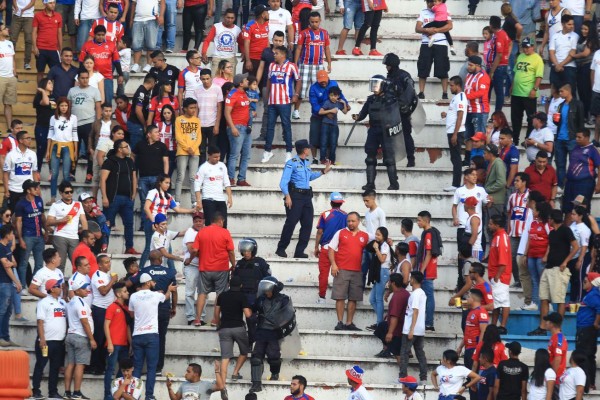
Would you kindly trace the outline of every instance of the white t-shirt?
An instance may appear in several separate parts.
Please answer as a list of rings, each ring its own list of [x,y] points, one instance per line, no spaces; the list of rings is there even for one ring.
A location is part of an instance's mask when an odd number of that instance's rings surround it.
[[[453,201],[453,205],[457,205],[457,215],[460,223],[459,227],[464,229],[468,216],[468,215],[464,209],[464,201],[469,197],[475,197],[479,201],[476,207],[476,214],[482,215],[482,204],[487,204],[488,200],[487,199],[488,195],[484,188],[476,185],[471,190],[464,185],[456,189]]]
[[[561,0],[560,4],[562,8],[563,7],[567,8],[573,16],[583,16],[585,12],[585,0]]]
[[[61,341],[65,339],[67,327],[66,303],[60,298],[56,299],[50,295],[38,301],[36,312],[36,318],[43,321],[44,331],[46,341]]]
[[[417,319],[413,333],[416,336],[425,336],[425,313],[427,297],[423,289],[419,288],[412,291],[408,300],[402,333],[404,334],[408,334],[412,325],[413,311],[415,309],[419,310]]]
[[[554,134],[549,127],[545,127],[541,129],[533,129],[530,134],[529,138],[537,142],[544,144],[547,142],[554,142]],[[535,160],[536,156],[540,149],[534,146],[528,146],[526,150],[528,161],[532,162]],[[548,158],[552,154],[548,152]]]
[[[5,78],[14,78],[14,66],[13,59],[14,61],[15,52],[13,44],[10,40],[7,39],[0,41],[0,77]],[[33,11],[33,7],[29,10]]]
[[[91,307],[93,303],[93,296],[91,284],[91,281],[88,275],[79,273],[80,272],[75,272],[68,281],[69,289],[70,291],[74,284],[78,282],[82,282],[88,284],[87,291],[87,296],[83,298],[84,302],[85,302]]]
[[[290,12],[281,7],[277,10],[269,10],[269,42],[271,44],[275,31],[282,31],[287,38],[287,26],[293,25],[292,18]],[[284,39],[284,43],[288,43]]]
[[[108,291],[106,295],[102,295],[99,290],[100,287],[105,286],[110,283],[112,277],[108,273],[97,270],[93,275],[91,279],[91,285],[93,297],[92,304],[94,306],[106,309],[107,307],[115,301],[115,297],[114,293],[112,289]]]
[[[192,243],[194,242],[198,232],[191,227],[186,231],[186,232],[183,238],[183,243],[184,259],[190,258],[190,254],[188,250],[187,245],[188,243]],[[189,267],[190,266],[198,267],[199,264],[199,260],[197,256],[191,260]]]
[[[424,8],[420,13],[417,22],[422,22],[422,25],[425,25],[435,20],[435,12],[428,8]],[[444,33],[437,33],[433,35],[434,45],[441,45],[448,46],[448,42]],[[422,34],[422,44],[429,44],[429,36],[425,34]],[[447,21],[451,21],[451,17],[449,13]]]
[[[557,131],[557,127],[554,122],[553,119],[553,115],[558,112],[558,106],[564,102],[564,99],[560,97],[556,98],[551,97],[549,105],[547,116],[547,127],[552,131],[553,135],[556,135]],[[600,92],[600,86],[598,91]]]
[[[62,272],[57,268],[53,270],[48,268],[49,267],[45,266],[38,270],[35,274],[32,279],[31,284],[32,284],[41,288],[41,291],[45,293],[45,286],[46,282],[52,279],[59,281],[64,281],[64,276]]]
[[[597,50],[594,54],[591,65],[590,64],[590,69],[594,71],[594,84],[592,88],[593,92],[600,93],[600,50]],[[550,113],[549,116],[550,118]]]
[[[33,179],[33,172],[38,171],[37,156],[35,152],[27,148],[25,152],[21,152],[18,147],[15,147],[7,154],[5,160],[3,168],[3,172],[9,172],[9,190],[18,193],[23,193],[22,184],[29,179]]]
[[[549,50],[554,50],[557,61],[561,62],[566,59],[569,54],[570,50],[576,50],[576,48],[579,36],[577,33],[573,32],[567,34],[563,34],[562,30],[557,32],[550,41]],[[574,59],[565,65],[565,67],[577,67]]]
[[[578,367],[572,367],[565,370],[565,371],[559,379],[559,400],[568,400],[572,399],[576,397],[577,390],[577,386],[585,386],[586,381],[586,377],[585,373],[582,368]]]
[[[130,383],[125,390],[125,393],[129,394],[133,399],[138,400],[140,399],[142,394],[144,385],[142,380],[140,378],[132,377]],[[111,386],[111,394],[115,395],[114,394],[120,387],[124,381],[124,377],[120,377],[113,380]],[[124,397],[119,398],[124,400]]]
[[[165,301],[165,296],[163,293],[151,291],[146,289],[147,290],[140,290],[131,295],[129,302],[129,310],[134,313],[134,330],[132,334],[133,336],[152,333],[158,333],[158,304]]]
[[[140,1],[136,0],[132,0],[136,5],[134,18],[134,22],[147,21],[154,19],[160,14],[159,0],[144,0]]]
[[[467,116],[468,101],[464,92],[460,92],[453,97],[449,105],[446,118],[446,134],[453,134],[458,116],[458,111],[463,111],[462,119],[460,129],[459,127],[459,132],[465,132],[465,124]]]
[[[130,72],[131,68],[131,59],[132,53],[130,48],[125,48],[121,50],[120,49],[119,54],[121,67],[123,72]]]
[[[583,223],[576,224],[574,221],[570,226],[570,228],[573,232],[574,236],[578,243],[580,248],[577,252],[573,258],[575,259],[579,257],[581,253],[581,246],[589,246],[589,241],[591,234],[591,230]]]
[[[168,230],[163,234],[157,231],[155,231],[152,236],[150,246],[150,251],[165,248],[168,252],[171,245],[171,240],[175,239],[178,236],[179,232],[175,231]],[[163,265],[167,266],[167,259],[163,257]],[[150,260],[148,260],[144,266],[145,267],[150,265]]]
[[[68,333],[76,334],[82,336],[87,337],[81,321],[82,318],[87,318],[92,333],[94,333],[94,321],[93,323],[91,308],[78,296],[74,296],[67,305],[67,315],[69,323]],[[99,327],[99,329],[103,329],[103,327]]]
[[[472,252],[479,251],[483,251],[482,246],[481,242],[482,242],[483,221],[480,215],[476,214],[472,214],[474,215],[468,216],[466,223],[465,221],[465,233],[467,233],[474,234],[471,230],[471,219],[476,218],[474,219],[479,219],[479,225],[477,234],[477,238],[475,242],[472,247]]]
[[[382,263],[381,264],[381,268],[390,268],[391,259],[390,254],[390,248],[388,244],[384,242],[379,246],[381,255],[387,255],[386,260]]]
[[[539,387],[535,385],[535,381],[532,375],[530,378],[529,383],[529,389],[528,400],[546,400],[547,390],[546,385],[548,381],[556,381],[556,373],[552,368],[548,368],[544,374],[544,380],[543,385]]]
[[[471,370],[463,366],[455,366],[449,369],[445,365],[441,365],[436,368],[438,383],[440,391],[440,395],[444,396],[457,395],[463,384],[471,371]]]
[[[18,11],[14,9],[13,10],[14,15],[22,17],[31,18],[35,17],[34,16],[34,11],[35,7],[31,7],[25,11],[23,13],[23,8],[24,8],[30,4],[30,0],[17,0],[17,3]]]
[[[533,211],[529,208],[526,213],[526,219],[524,228],[522,232],[517,252],[518,255],[523,255],[527,246],[528,242],[529,232],[531,225],[533,221]]]
[[[500,131],[496,129],[492,132],[490,139],[490,141],[491,143],[497,145],[495,146],[499,146],[499,141]]]
[[[106,141],[110,141],[110,136],[111,130],[112,120],[107,121],[101,120],[100,121],[101,125],[100,128],[98,142],[99,143]]]
[[[374,239],[377,228],[382,227],[386,227],[386,217],[385,213],[381,207],[377,207],[374,211],[368,210],[365,213],[365,217],[363,223],[366,232],[369,236],[369,241]]]
[[[213,83],[208,89],[205,89],[203,85],[196,87],[193,91],[193,96],[198,102],[199,109],[198,116],[201,122],[201,127],[213,127],[216,123],[218,108],[219,103],[223,102],[223,94],[221,88]]]
[[[347,400],[371,400],[372,398],[370,394],[367,390],[363,385],[361,385],[355,390],[350,392],[347,398]]]
[[[223,191],[226,188],[230,186],[227,168],[224,163],[220,162],[213,165],[207,161],[201,165],[196,173],[194,187],[195,192],[202,190],[202,200],[226,201],[226,197]]]
[[[77,131],[77,116],[72,113],[69,120],[63,117],[59,117],[57,120],[54,116],[50,117],[48,138],[56,142],[64,143],[73,142],[79,142]]]
[[[73,239],[78,240],[78,230],[80,217],[85,214],[81,203],[77,201],[73,201],[69,204],[64,203],[61,199],[52,204],[48,213],[48,216],[52,216],[59,220],[63,219],[66,215],[71,215],[72,219],[68,222],[55,226],[54,232],[54,236],[64,237],[68,239]]]

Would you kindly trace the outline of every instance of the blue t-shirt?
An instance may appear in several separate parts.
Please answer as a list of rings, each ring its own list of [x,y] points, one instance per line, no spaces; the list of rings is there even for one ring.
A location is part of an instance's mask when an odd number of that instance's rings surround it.
[[[512,145],[506,150],[502,148],[499,155],[504,162],[506,167],[506,178],[508,178],[510,173],[510,169],[511,165],[517,165],[518,167],[519,161],[519,155],[520,157],[519,151],[514,144],[510,144]],[[512,186],[512,181],[508,183]]]
[[[336,108],[340,109],[341,111],[344,107],[342,103],[338,101],[339,102],[333,103],[328,99],[323,103],[322,108],[325,110],[330,110]],[[331,125],[337,125],[338,120],[337,119],[337,114],[328,114],[327,116],[323,116],[323,123]]]
[[[478,400],[487,400],[489,393],[489,391],[493,389],[495,383],[496,375],[496,369],[493,365],[488,368],[484,370],[480,370],[480,374],[481,378],[477,385],[477,396]]]
[[[570,105],[565,102],[566,103],[562,103],[561,115],[561,119],[560,126],[558,132],[558,140],[569,140],[568,123],[568,116]]]
[[[322,213],[320,217],[318,222],[317,229],[322,229],[323,233],[319,244],[324,245],[328,244],[331,240],[337,231],[347,227],[347,213],[340,209],[332,209]]]
[[[584,296],[578,311],[576,315],[576,324],[577,328],[588,327],[593,326],[596,316],[600,314],[600,291],[598,287],[592,287],[592,289]]]
[[[9,259],[7,260],[12,261],[13,257],[10,242],[8,245],[4,245],[0,243],[0,260],[4,258]],[[5,268],[1,265],[0,266],[0,283],[12,283],[11,279],[8,275]]]
[[[33,202],[27,201],[25,197],[21,198],[17,203],[15,207],[15,215],[22,218],[22,232],[24,237],[42,237],[42,228],[43,226],[41,217],[44,210],[42,197],[36,196]]]
[[[149,265],[141,270],[140,277],[142,273],[147,273],[151,275],[156,283],[154,290],[157,291],[161,291],[166,294],[169,287],[172,283],[176,285],[177,283],[176,278],[176,274],[175,270],[165,267],[161,265]],[[159,308],[170,308],[170,297],[169,300],[165,300],[163,303],[159,303]]]
[[[481,148],[472,148],[471,153],[471,159],[474,157],[479,156],[483,157],[484,155],[484,151],[483,147]]]
[[[247,88],[246,93],[247,97],[250,99],[255,100],[259,100],[260,98],[260,92],[248,89]],[[250,102],[250,110],[252,111],[256,111],[258,102]]]
[[[579,181],[587,179],[596,179],[596,171],[600,164],[600,154],[593,144],[589,144],[583,147],[577,146],[569,153],[569,166],[567,172],[567,179],[571,181]]]

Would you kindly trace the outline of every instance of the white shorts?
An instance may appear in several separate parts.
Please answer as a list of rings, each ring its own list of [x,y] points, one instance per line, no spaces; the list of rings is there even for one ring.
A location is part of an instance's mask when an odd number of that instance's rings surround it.
[[[505,284],[500,281],[496,283],[493,279],[490,282],[492,290],[492,294],[494,302],[494,308],[502,308],[506,307],[510,308],[510,296],[509,285]]]

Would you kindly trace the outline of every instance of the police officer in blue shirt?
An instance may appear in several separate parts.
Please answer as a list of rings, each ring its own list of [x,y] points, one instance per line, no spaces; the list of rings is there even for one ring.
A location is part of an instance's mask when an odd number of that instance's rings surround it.
[[[299,234],[299,238],[294,255],[295,258],[308,258],[308,255],[304,252],[308,244],[312,228],[314,213],[312,201],[312,189],[309,182],[329,172],[332,166],[328,162],[322,172],[315,172],[311,171],[309,157],[312,146],[304,139],[295,142],[295,146],[297,155],[290,160],[286,162],[280,183],[281,190],[285,196],[285,201],[286,219],[277,248],[276,254],[281,257],[287,257],[286,249],[290,242],[296,224],[300,222],[301,228]]]

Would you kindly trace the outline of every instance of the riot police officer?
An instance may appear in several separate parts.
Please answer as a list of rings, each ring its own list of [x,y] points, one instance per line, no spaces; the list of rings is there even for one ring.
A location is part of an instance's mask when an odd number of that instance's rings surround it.
[[[375,189],[375,185],[378,149],[381,145],[383,153],[383,162],[386,167],[390,185],[387,190],[398,190],[399,186],[397,174],[394,144],[395,136],[401,131],[400,110],[395,93],[386,78],[381,75],[374,75],[370,81],[370,88],[373,94],[368,97],[359,114],[353,114],[352,118],[356,121],[363,121],[369,114],[369,127],[365,144],[367,184],[362,187],[363,190]]]
[[[383,63],[387,69],[387,78],[393,86],[400,106],[402,129],[408,162],[407,167],[415,167],[415,148],[412,133],[411,115],[418,104],[418,99],[414,87],[414,82],[410,74],[406,71],[399,68],[400,60],[395,53],[389,53],[384,56]]]
[[[262,392],[262,376],[264,367],[263,360],[266,355],[270,368],[271,375],[270,380],[274,381],[278,380],[282,362],[281,355],[280,340],[289,335],[296,326],[295,311],[291,300],[288,296],[281,293],[284,285],[273,277],[267,277],[259,282],[256,302],[254,308],[258,316],[258,327],[256,333],[256,339],[251,358],[251,377],[252,385],[250,392]]]
[[[286,162],[280,182],[280,188],[285,196],[285,203],[286,219],[277,248],[276,254],[281,257],[287,257],[286,249],[290,242],[294,230],[297,223],[300,222],[301,228],[299,234],[299,238],[294,255],[295,258],[308,258],[308,255],[304,252],[308,244],[312,228],[314,213],[312,201],[312,190],[310,186],[310,181],[316,179],[329,172],[332,165],[328,162],[322,172],[315,172],[311,171],[309,158],[311,147],[307,140],[303,139],[295,142],[295,146],[297,155]]]

